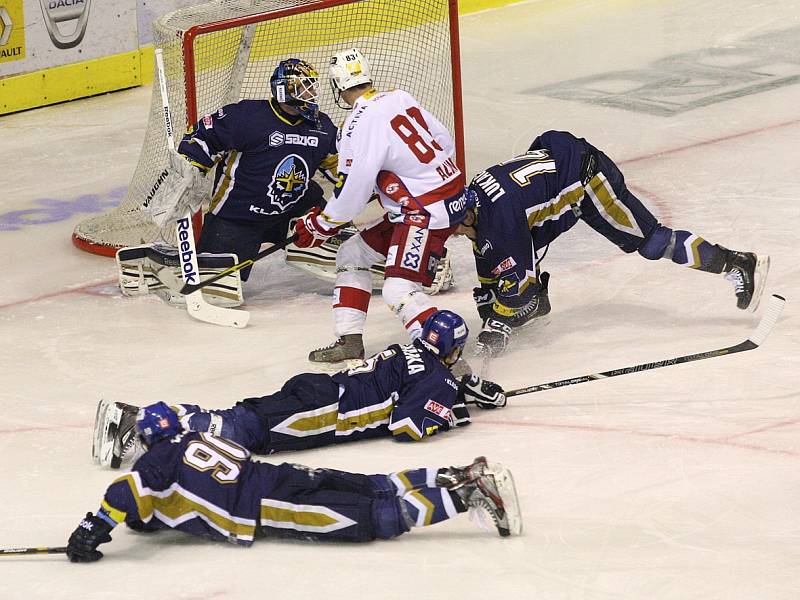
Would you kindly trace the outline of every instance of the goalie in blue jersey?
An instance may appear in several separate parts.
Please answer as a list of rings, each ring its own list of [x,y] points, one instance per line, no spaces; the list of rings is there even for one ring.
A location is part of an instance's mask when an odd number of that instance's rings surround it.
[[[197,249],[201,268],[207,277],[255,256],[263,243],[281,243],[287,238],[290,220],[304,214],[314,207],[324,205],[324,189],[312,179],[318,171],[331,182],[336,181],[338,156],[336,146],[337,129],[328,116],[319,110],[318,73],[312,65],[296,57],[280,61],[269,80],[271,99],[247,99],[224,106],[202,117],[181,140],[176,152],[169,152],[170,164],[163,182],[153,187],[147,210],[157,225],[165,227],[188,210],[195,213],[209,200]],[[156,292],[172,303],[183,303],[182,297],[171,293],[155,275],[161,267],[177,265],[177,250],[161,243],[120,249],[117,256],[120,275],[120,287],[124,294],[133,296]],[[236,307],[242,303],[241,280],[248,280],[250,267],[231,274],[206,290],[211,303]],[[209,193],[207,178],[214,182]]]
[[[585,140],[567,132],[547,131],[535,139],[526,153],[488,168],[475,176],[469,185],[467,217],[458,231],[472,239],[479,284],[473,293],[484,327],[477,338],[479,351],[496,355],[504,351],[513,330],[530,323],[551,312],[548,291],[549,273],[540,271],[539,264],[552,241],[581,221],[628,253],[636,252],[648,260],[668,259],[681,266],[724,276],[733,284],[738,308],[755,311],[763,290],[769,266],[769,257],[731,250],[712,243],[689,231],[669,228],[661,223],[626,186],[623,175],[612,160]]]
[[[391,437],[398,441],[416,441],[471,423],[467,403],[487,410],[505,406],[507,397],[500,386],[470,373],[456,379],[450,369],[459,359],[468,337],[468,329],[462,318],[451,311],[440,310],[426,320],[420,338],[407,345],[392,345],[357,366],[335,374],[305,373],[293,377],[277,392],[266,396],[246,399],[226,410],[205,410],[196,405],[178,404],[174,408],[185,430],[211,433],[231,440],[258,454],[297,450],[378,437]],[[134,425],[137,407],[117,402],[101,401],[97,411],[93,449],[93,460],[103,466],[120,467],[123,459],[130,459],[136,454]]]
[[[313,469],[286,463],[276,465],[252,461],[248,450],[229,440],[206,433],[186,432],[173,409],[160,402],[139,410],[134,429],[148,450],[134,465],[132,471],[116,479],[107,489],[97,513],[87,513],[69,538],[66,553],[72,562],[95,562],[103,557],[97,546],[111,541],[111,529],[123,522],[136,531],[179,530],[189,534],[249,546],[256,538],[275,537],[360,542],[397,537],[415,527],[432,525],[473,510],[488,530],[492,522],[501,536],[521,534],[522,522],[511,472],[480,457],[467,467],[417,468],[388,474],[366,475],[328,469]]]

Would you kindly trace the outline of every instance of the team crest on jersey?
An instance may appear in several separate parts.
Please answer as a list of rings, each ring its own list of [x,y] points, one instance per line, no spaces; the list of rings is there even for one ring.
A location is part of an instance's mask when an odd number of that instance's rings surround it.
[[[303,158],[295,154],[290,154],[285,157],[275,170],[268,189],[268,196],[272,204],[284,210],[299,200],[307,189],[311,173],[307,164]]]

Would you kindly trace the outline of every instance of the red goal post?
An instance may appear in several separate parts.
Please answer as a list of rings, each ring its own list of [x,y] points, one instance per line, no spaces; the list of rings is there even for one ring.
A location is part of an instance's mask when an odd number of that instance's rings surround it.
[[[167,87],[174,122],[192,126],[199,117],[244,98],[269,98],[269,79],[279,59],[299,57],[315,65],[320,74],[321,108],[339,125],[347,114],[336,106],[327,83],[328,60],[337,51],[352,47],[360,48],[370,62],[377,89],[402,88],[410,93],[452,132],[456,141],[457,165],[465,172],[457,0],[219,0],[168,13],[154,22],[154,45],[164,51]],[[117,208],[78,223],[71,237],[77,248],[112,257],[118,248],[157,241],[173,242],[171,225],[162,232],[142,209],[142,203],[158,189],[168,162],[159,85],[153,85],[150,114],[140,157],[125,198]]]

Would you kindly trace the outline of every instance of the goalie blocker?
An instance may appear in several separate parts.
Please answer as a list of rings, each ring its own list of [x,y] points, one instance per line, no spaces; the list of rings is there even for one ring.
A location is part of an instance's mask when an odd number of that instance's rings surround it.
[[[154,244],[121,248],[116,255],[120,289],[125,296],[141,296],[154,293],[173,306],[185,307],[185,297],[165,284],[165,280],[180,280],[182,276],[178,250],[170,246]],[[243,303],[242,285],[239,271],[235,271],[202,289],[203,296],[211,304],[224,307],[237,307]],[[206,280],[237,264],[238,260],[237,254],[220,254],[200,253],[198,259],[200,281]]]

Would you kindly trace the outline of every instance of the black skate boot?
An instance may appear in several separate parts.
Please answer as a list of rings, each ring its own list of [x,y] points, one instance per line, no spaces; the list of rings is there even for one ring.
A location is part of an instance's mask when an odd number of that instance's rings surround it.
[[[452,467],[440,470],[436,479],[436,484],[456,493],[470,513],[471,519],[476,520],[479,526],[486,530],[490,530],[490,524],[486,517],[490,518],[500,535],[504,537],[511,535],[519,535],[522,530],[522,520],[515,485],[510,472],[500,465],[487,463],[485,457],[477,457],[469,467]]]
[[[769,268],[769,256],[761,256],[748,252],[738,252],[725,249],[726,255],[726,261],[723,270],[725,279],[731,282],[734,286],[737,299],[737,308],[746,309],[753,312],[757,309],[764,287]]]
[[[309,354],[309,361],[316,363],[339,363],[347,361],[360,361],[364,359],[364,348],[362,338],[362,334],[347,334],[340,337],[330,345],[314,350]]]
[[[102,466],[119,469],[124,458],[133,459],[137,451],[137,436],[135,430],[136,417],[139,409],[135,406],[119,402],[101,400],[98,405],[96,415],[92,453],[93,460]]]
[[[512,329],[522,327],[533,322],[536,319],[547,315],[551,310],[549,299],[548,287],[550,275],[548,272],[542,272],[539,277],[539,287],[531,301],[513,315],[508,322]]]

